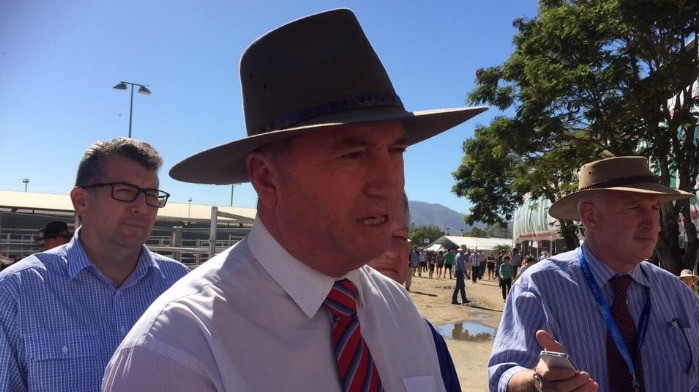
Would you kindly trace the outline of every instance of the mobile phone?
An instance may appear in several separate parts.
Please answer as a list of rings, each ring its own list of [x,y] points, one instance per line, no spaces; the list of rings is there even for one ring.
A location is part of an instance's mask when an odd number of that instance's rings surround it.
[[[540,357],[548,367],[558,367],[569,368],[577,371],[578,369],[572,359],[567,353],[548,351],[545,350],[540,352]]]

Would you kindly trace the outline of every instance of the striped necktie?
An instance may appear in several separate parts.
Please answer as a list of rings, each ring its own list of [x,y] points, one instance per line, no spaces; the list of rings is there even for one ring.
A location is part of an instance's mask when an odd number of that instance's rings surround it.
[[[357,289],[355,285],[346,278],[335,282],[334,286],[323,303],[333,317],[332,342],[338,366],[338,372],[345,392],[371,392],[383,390],[379,375],[367,345],[361,335],[359,322],[356,312],[356,303]]]
[[[614,294],[612,305],[610,309],[612,316],[633,360],[637,378],[640,385],[639,391],[644,391],[644,383],[641,359],[637,349],[637,344],[638,336],[636,326],[629,312],[627,305],[627,292],[632,279],[629,275],[613,276],[609,281]],[[633,391],[632,384],[632,376],[627,365],[617,347],[610,333],[607,331],[607,362],[609,386],[609,390],[614,392]]]

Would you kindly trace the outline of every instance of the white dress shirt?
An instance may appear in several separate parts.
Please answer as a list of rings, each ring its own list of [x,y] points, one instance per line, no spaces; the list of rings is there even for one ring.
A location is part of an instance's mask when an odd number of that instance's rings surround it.
[[[106,391],[341,391],[331,340],[331,317],[322,305],[335,280],[312,269],[294,258],[279,245],[258,219],[247,237],[238,244],[200,266],[165,293],[149,308],[123,341],[107,367],[102,387]],[[399,285],[366,266],[347,274],[346,278],[355,284],[359,291],[357,310],[363,336],[370,349],[386,391],[444,391],[438,360],[430,329],[405,290]]]

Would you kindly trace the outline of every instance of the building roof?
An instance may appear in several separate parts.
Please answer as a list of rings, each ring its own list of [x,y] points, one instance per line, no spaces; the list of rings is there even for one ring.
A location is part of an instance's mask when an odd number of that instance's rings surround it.
[[[9,210],[13,212],[40,213],[45,212],[74,214],[74,209],[69,195],[0,190],[0,211]],[[185,203],[168,202],[167,205],[158,211],[158,221],[175,221],[208,222],[212,220],[212,205]],[[218,206],[218,219],[224,222],[232,221],[244,224],[252,224],[256,215],[256,209],[238,207]]]

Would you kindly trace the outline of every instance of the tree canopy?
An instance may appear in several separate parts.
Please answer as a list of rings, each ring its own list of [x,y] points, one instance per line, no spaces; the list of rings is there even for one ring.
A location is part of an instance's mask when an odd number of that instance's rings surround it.
[[[410,231],[409,235],[409,239],[411,243],[411,246],[425,247],[428,244],[434,241],[440,237],[445,234],[435,225],[425,225],[423,226],[413,226]]]
[[[463,162],[453,174],[456,180],[453,192],[470,200],[472,204],[466,223],[503,224],[511,219],[525,196],[544,197],[552,202],[577,189],[577,172],[582,164],[609,156],[640,155],[648,157],[661,182],[693,193],[699,155],[695,138],[696,119],[691,85],[697,80],[697,21],[699,6],[696,1],[660,0],[613,0],[579,1],[540,0],[538,17],[512,21],[518,32],[512,39],[516,49],[503,64],[483,68],[476,71],[476,87],[466,96],[469,104],[488,104],[502,111],[491,123],[477,128],[473,137],[465,141]],[[693,265],[696,252],[696,232],[689,215],[689,200],[663,205],[661,240],[657,249],[658,256],[676,273],[682,266]],[[680,257],[677,218],[682,213],[690,241],[684,262]],[[577,244],[575,223],[563,221],[560,228],[569,248]]]

